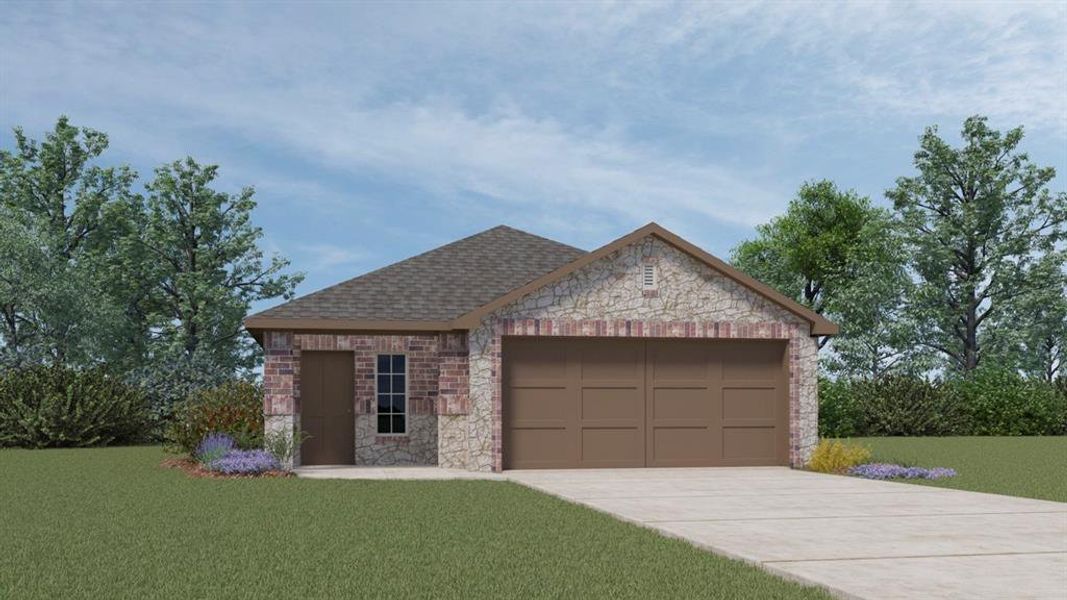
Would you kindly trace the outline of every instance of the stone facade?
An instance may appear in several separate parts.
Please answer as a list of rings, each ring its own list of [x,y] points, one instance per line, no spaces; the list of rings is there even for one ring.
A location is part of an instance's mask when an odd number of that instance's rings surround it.
[[[486,471],[502,469],[501,366],[501,338],[506,335],[764,339],[768,338],[789,340],[790,463],[803,465],[817,441],[817,346],[808,322],[656,237],[648,237],[601,259],[490,314],[471,332],[440,334],[339,335],[265,332],[264,345],[266,352],[264,408],[269,428],[299,427],[299,357],[304,350],[351,350],[355,359],[356,464],[438,464],[444,467]],[[409,433],[403,437],[378,436],[375,432],[374,358],[379,351],[409,355]],[[656,265],[656,289],[646,289],[642,284],[643,266]]]
[[[267,431],[292,431],[299,426],[300,402],[300,358],[303,352],[322,351],[351,351],[354,363],[355,460],[358,465],[432,465],[438,463],[438,414],[450,415],[466,409],[466,336],[462,334],[440,334],[430,333],[385,335],[309,334],[270,330],[264,334],[265,361],[264,372],[265,393],[264,410]],[[375,364],[377,354],[405,354],[408,358],[407,434],[379,436],[376,431]],[[293,463],[301,464],[297,455]]]
[[[501,336],[506,335],[600,336],[727,338],[780,338],[789,340],[790,461],[794,465],[803,465],[817,440],[817,347],[808,322],[718,272],[698,260],[651,236],[589,265],[492,313],[470,334],[470,404],[468,417],[439,421],[440,463],[444,466],[486,471],[502,469],[502,439],[500,361]],[[658,282],[655,290],[642,289],[642,265],[655,264]]]

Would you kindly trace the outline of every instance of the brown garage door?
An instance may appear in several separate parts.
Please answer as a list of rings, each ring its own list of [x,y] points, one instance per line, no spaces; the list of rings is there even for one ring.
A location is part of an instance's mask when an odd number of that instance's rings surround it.
[[[787,464],[788,440],[786,344],[782,341],[505,338],[503,347],[504,459],[506,468],[637,467],[646,466],[726,466]]]
[[[301,465],[354,464],[354,358],[351,352],[315,352],[302,352],[300,379],[301,427],[309,436],[301,445]]]

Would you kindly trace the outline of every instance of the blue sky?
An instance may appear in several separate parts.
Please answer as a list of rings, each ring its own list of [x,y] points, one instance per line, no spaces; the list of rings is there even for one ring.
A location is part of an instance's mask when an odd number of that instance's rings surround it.
[[[783,211],[800,182],[826,177],[879,201],[897,176],[912,174],[911,159],[924,126],[935,124],[954,138],[965,116],[982,112],[1000,129],[1025,124],[1030,156],[1060,172],[1053,189],[1064,190],[1067,149],[1067,3],[764,3],[646,4],[429,3],[79,4],[6,2],[0,8],[0,146],[11,147],[10,127],[20,125],[37,138],[61,115],[111,134],[107,163],[127,162],[147,177],[155,166],[187,155],[222,166],[221,190],[255,186],[266,249],[282,253],[307,275],[301,294],[502,223],[591,250],[654,219],[723,258],[760,223]]]

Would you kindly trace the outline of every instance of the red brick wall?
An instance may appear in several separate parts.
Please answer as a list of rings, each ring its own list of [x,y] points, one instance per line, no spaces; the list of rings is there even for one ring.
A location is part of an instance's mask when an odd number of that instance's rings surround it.
[[[402,334],[310,334],[281,331],[264,332],[265,363],[264,368],[264,414],[269,415],[299,414],[300,408],[300,356],[303,351],[352,351],[354,363],[354,409],[357,415],[375,415],[377,410],[374,375],[377,355],[381,353],[402,353],[408,357],[408,415],[465,414],[468,406],[468,353],[465,333],[448,334],[426,333]],[[411,442],[406,437],[378,436],[375,443],[388,444],[405,444]]]

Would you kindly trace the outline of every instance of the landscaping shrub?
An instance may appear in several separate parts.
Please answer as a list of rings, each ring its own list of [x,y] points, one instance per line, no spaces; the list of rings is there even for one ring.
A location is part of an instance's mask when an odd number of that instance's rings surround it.
[[[852,381],[843,378],[834,380],[826,378],[820,378],[819,385],[819,437],[842,438],[857,436],[863,434],[862,423],[863,415],[861,406],[856,400],[856,396],[852,390]]]
[[[142,392],[101,369],[78,370],[55,366],[34,366],[0,372],[0,446],[14,446],[35,448],[100,446],[120,442],[140,441],[145,433],[148,421],[147,403]]]
[[[166,445],[173,450],[193,454],[202,440],[210,433],[224,433],[230,436],[239,448],[249,449],[262,447],[264,426],[262,402],[263,398],[260,385],[238,379],[213,388],[195,391],[176,408],[174,416],[165,433]]]
[[[1055,385],[1044,381],[1025,378],[1007,369],[988,367],[979,369],[965,378],[950,380],[947,384],[950,393],[965,410],[969,435],[1059,435],[1067,432],[1067,398],[1057,390]]]
[[[947,393],[944,386],[917,377],[905,376],[888,376],[875,380],[856,381],[852,385],[853,401],[858,404],[862,412],[859,435],[874,436],[935,436],[961,434],[965,428],[965,415],[957,401],[957,397]]]
[[[848,469],[849,474],[865,478],[883,480],[900,478],[907,479],[939,479],[947,477],[953,477],[958,474],[954,469],[941,467],[929,468],[883,463],[866,463]]]
[[[874,380],[821,380],[819,394],[820,437],[987,435],[1061,435],[1067,433],[1067,384],[1025,378],[1012,371],[987,367],[964,377],[932,381],[910,376],[889,376]]]
[[[837,440],[821,439],[817,445],[809,461],[808,466],[811,470],[826,473],[844,473],[853,467],[863,463],[870,459],[871,451],[867,447],[850,442],[844,442]]]

